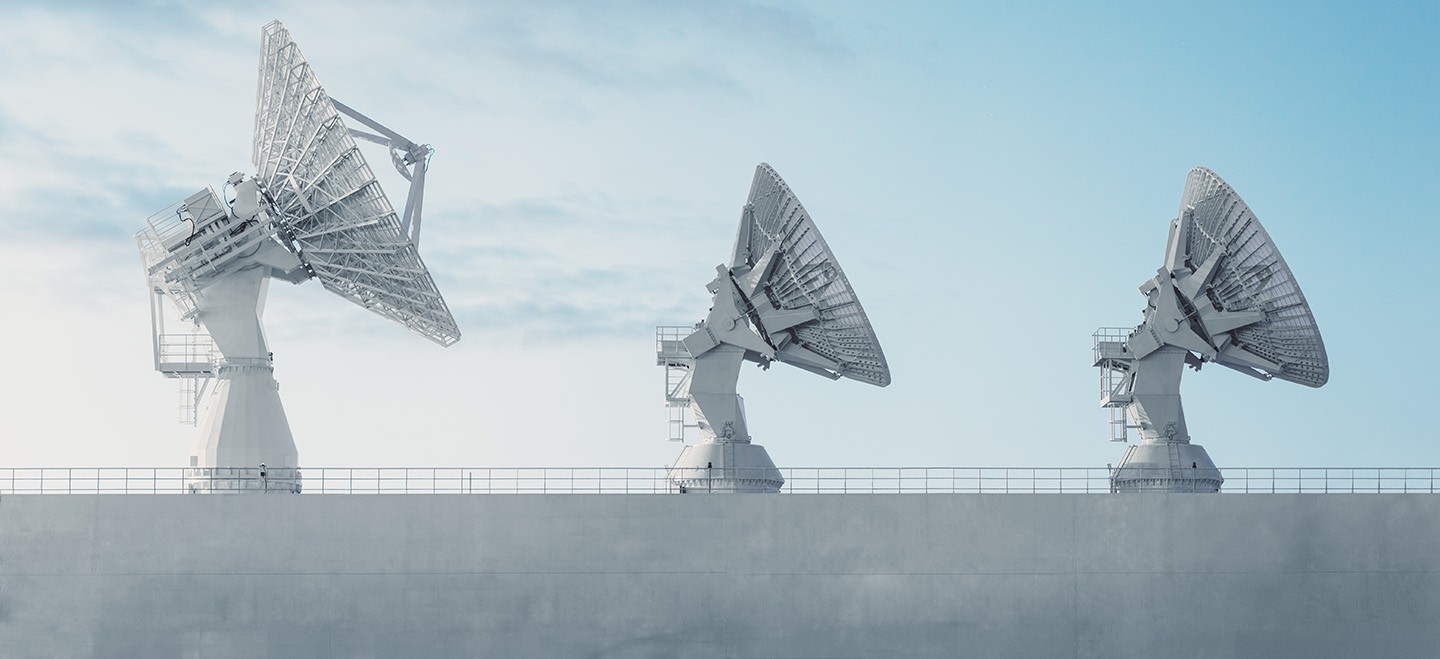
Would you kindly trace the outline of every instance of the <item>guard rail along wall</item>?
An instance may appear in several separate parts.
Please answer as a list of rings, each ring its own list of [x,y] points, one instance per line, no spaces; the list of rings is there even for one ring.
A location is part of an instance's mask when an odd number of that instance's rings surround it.
[[[0,468],[0,495],[57,494],[174,494],[240,491],[289,494],[682,494],[674,480],[697,481],[743,478],[733,470],[692,470],[682,473],[667,467],[539,467],[311,468],[296,469],[222,468],[201,475],[186,467],[72,467],[26,468]],[[812,467],[780,469],[785,481],[781,494],[1112,494],[1114,469],[1085,467]],[[1224,469],[1223,494],[1319,493],[1437,493],[1437,468],[1433,467],[1265,467]],[[706,488],[690,486],[687,493],[703,493]],[[1176,478],[1168,468],[1156,476]]]

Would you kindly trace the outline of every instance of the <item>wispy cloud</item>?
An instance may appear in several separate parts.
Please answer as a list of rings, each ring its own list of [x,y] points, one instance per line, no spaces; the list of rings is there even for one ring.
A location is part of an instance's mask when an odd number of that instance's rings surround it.
[[[705,267],[696,268],[696,244],[712,243],[714,259],[722,258],[725,244],[698,235],[713,233],[714,227],[699,228],[695,210],[666,199],[622,200],[599,196],[571,196],[543,199],[522,199],[508,204],[483,204],[473,212],[481,220],[464,224],[459,218],[438,217],[421,249],[440,282],[452,308],[466,326],[556,340],[581,339],[595,334],[646,333],[657,323],[686,322],[703,314]]]
[[[253,40],[260,23],[274,16],[285,21],[312,62],[329,78],[333,73],[360,74],[373,84],[369,91],[349,89],[346,93],[424,96],[428,102],[460,102],[500,108],[562,112],[568,109],[553,100],[565,96],[578,103],[593,95],[666,95],[699,93],[718,99],[744,99],[772,80],[767,73],[778,66],[832,67],[855,57],[852,48],[822,17],[799,8],[744,2],[638,2],[595,3],[576,0],[543,0],[524,4],[447,2],[399,6],[386,2],[347,2],[344,13],[327,6],[263,3],[253,6],[185,5],[206,32]],[[376,15],[388,15],[385,24],[376,23]]]
[[[155,209],[243,164],[227,154],[244,153],[242,141],[227,148],[215,124],[232,115],[245,126],[244,110],[227,114],[227,95],[213,92],[208,82],[232,54],[200,30],[160,31],[154,34],[121,29],[104,16],[78,11],[63,15],[20,6],[0,26],[0,60],[15,63],[0,70],[0,191],[0,230],[8,234],[72,236],[85,233],[113,238],[134,232],[140,220]],[[196,177],[196,171],[215,171],[208,177]]]

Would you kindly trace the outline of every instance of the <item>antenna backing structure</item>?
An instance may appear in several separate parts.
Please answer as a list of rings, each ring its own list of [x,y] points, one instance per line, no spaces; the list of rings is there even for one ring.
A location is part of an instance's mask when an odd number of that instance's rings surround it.
[[[741,363],[748,360],[767,368],[774,362],[785,363],[831,379],[847,378],[883,387],[890,383],[890,372],[873,329],[851,285],[812,220],[790,188],[770,166],[762,163],[757,167],[729,262],[716,267],[716,276],[706,287],[715,296],[707,318],[692,327],[661,327],[657,329],[657,363],[666,368],[666,394],[671,440],[684,440],[686,427],[698,428],[701,443],[686,446],[669,473],[670,480],[685,492],[777,492],[785,481],[764,448],[751,440],[742,399],[736,391]]]
[[[425,175],[432,149],[404,137],[328,96],[287,30],[278,20],[263,27],[253,153],[256,175],[231,174],[223,198],[207,187],[155,215],[136,236],[151,294],[156,368],[170,377],[216,382],[190,458],[189,484],[192,490],[300,490],[298,455],[280,399],[260,318],[270,278],[298,284],[313,278],[334,293],[446,347],[460,340],[459,329],[418,253]],[[388,146],[394,167],[411,183],[404,210],[398,218],[356,144],[356,138]],[[170,298],[181,318],[198,330],[184,335],[165,333],[160,297]],[[348,128],[342,115],[375,132]]]
[[[1112,488],[1118,491],[1218,492],[1224,479],[1202,446],[1191,442],[1178,390],[1185,365],[1197,370],[1210,361],[1262,380],[1279,379],[1319,388],[1329,380],[1328,358],[1310,307],[1276,245],[1241,197],[1213,171],[1198,167],[1189,173],[1177,218],[1171,222],[1163,266],[1139,288],[1147,299],[1143,322],[1132,330],[1102,328],[1095,333],[1094,365],[1101,369],[1101,406],[1112,409],[1111,441],[1126,441],[1129,429],[1139,430],[1140,443],[1130,446],[1112,476]]]

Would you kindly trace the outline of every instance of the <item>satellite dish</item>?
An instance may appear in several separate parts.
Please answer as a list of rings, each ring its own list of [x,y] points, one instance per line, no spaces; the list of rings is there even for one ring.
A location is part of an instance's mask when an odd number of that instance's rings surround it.
[[[151,217],[137,238],[151,292],[156,370],[188,383],[181,397],[191,396],[189,421],[204,387],[193,383],[216,380],[209,407],[190,457],[189,483],[192,490],[299,489],[298,456],[273,376],[273,362],[261,325],[264,296],[271,277],[298,284],[313,278],[339,296],[394,321],[445,347],[459,341],[460,331],[417,251],[425,177],[432,148],[413,142],[328,96],[284,26],[277,20],[263,27],[253,157],[257,172],[252,178],[236,172],[228,179],[226,200],[207,187]],[[357,146],[356,138],[388,146],[393,164],[411,184],[403,214],[397,216]],[[161,297],[172,300],[181,320],[204,330],[183,334],[165,333]],[[343,115],[374,132],[347,128]]]
[[[1139,289],[1147,298],[1143,323],[1134,329],[1102,328],[1095,334],[1095,366],[1101,368],[1102,406],[1112,409],[1111,441],[1126,441],[1128,428],[1139,429],[1141,443],[1129,447],[1120,465],[1112,474],[1112,487],[1118,491],[1144,490],[1218,492],[1224,480],[1204,449],[1190,441],[1178,392],[1184,365],[1198,370],[1210,361],[1262,380],[1279,379],[1314,387],[1323,386],[1329,378],[1328,358],[1310,307],[1276,245],[1240,196],[1214,172],[1198,167],[1189,173],[1177,219],[1172,219],[1163,267]]]
[[[785,481],[763,447],[751,442],[741,397],[736,392],[740,365],[748,360],[767,368],[773,362],[785,363],[832,379],[847,378],[883,387],[890,383],[889,369],[874,332],[856,294],[810,216],[775,170],[763,163],[758,165],[728,265],[716,266],[717,277],[707,285],[714,296],[709,315],[694,327],[660,327],[657,331],[657,362],[666,367],[666,390],[672,440],[683,440],[685,427],[698,428],[701,442],[685,447],[668,476],[682,491],[739,492],[776,492]]]

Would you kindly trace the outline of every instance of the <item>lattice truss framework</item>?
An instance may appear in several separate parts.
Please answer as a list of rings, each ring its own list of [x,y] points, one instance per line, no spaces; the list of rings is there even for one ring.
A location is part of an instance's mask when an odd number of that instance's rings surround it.
[[[253,158],[260,180],[279,215],[277,237],[293,251],[329,291],[401,324],[441,345],[451,345],[460,338],[460,331],[413,242],[407,238],[394,211],[337,110],[289,34],[278,21],[267,25],[263,32]],[[413,166],[423,169],[428,163],[424,159]]]

